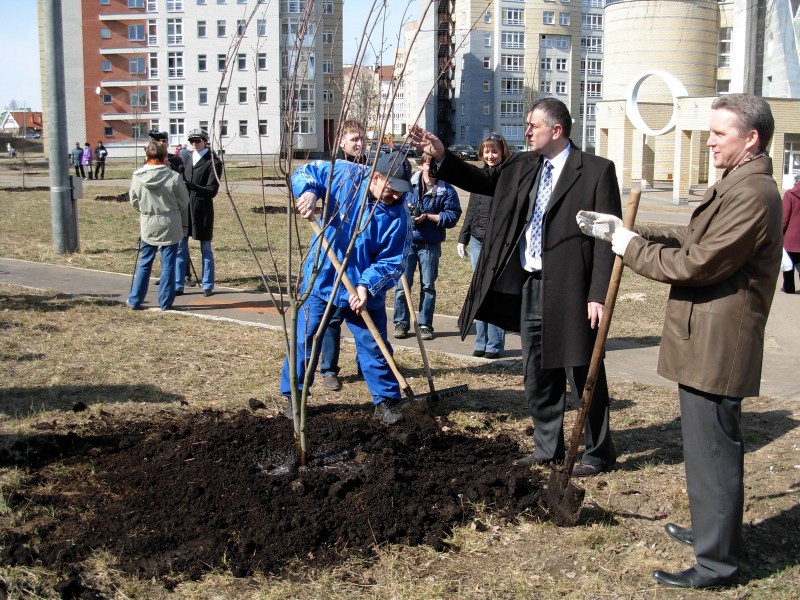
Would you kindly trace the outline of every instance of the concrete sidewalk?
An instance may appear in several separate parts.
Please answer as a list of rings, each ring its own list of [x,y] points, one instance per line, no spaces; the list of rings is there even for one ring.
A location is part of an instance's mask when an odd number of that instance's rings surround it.
[[[788,295],[778,291],[768,323],[761,394],[765,396],[787,399],[800,399],[800,317],[800,295]],[[51,290],[76,295],[107,298],[125,304],[131,283],[130,275],[10,259],[0,257],[0,283],[42,290]],[[205,298],[199,288],[186,287],[184,295],[176,298],[173,313],[199,318],[227,320],[247,325],[282,330],[281,316],[265,294],[222,287],[216,287],[214,295]],[[610,380],[634,381],[654,385],[675,386],[655,373],[659,348],[611,338],[607,345],[606,369]],[[425,343],[426,349],[477,362],[490,362],[485,359],[472,357],[473,336],[461,342],[455,317],[436,314],[436,338]],[[507,334],[505,354],[500,363],[521,359],[520,340],[518,334]],[[389,339],[394,347],[419,352],[416,337],[403,340]],[[148,306],[157,307],[157,286],[151,284],[146,301]],[[349,331],[343,326],[343,339],[351,343]]]

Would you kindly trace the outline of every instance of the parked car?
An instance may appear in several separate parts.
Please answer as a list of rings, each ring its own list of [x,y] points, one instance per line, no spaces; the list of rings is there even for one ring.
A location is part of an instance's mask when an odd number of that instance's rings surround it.
[[[457,144],[449,146],[449,150],[454,153],[461,158],[465,160],[478,160],[477,152],[474,148],[468,145]]]
[[[384,154],[389,154],[392,150],[390,146],[385,144],[384,144],[380,146],[380,152]]]
[[[523,152],[528,150],[528,149],[527,145],[521,144],[517,145],[515,145],[511,146],[512,153],[513,152]]]
[[[31,133],[27,133],[25,137],[28,139],[40,139],[42,138],[42,134],[37,132],[29,132]]]

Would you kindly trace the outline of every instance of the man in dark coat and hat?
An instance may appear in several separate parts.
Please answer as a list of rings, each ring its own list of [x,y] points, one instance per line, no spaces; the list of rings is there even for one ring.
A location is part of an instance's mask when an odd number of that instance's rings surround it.
[[[180,244],[176,269],[176,294],[180,296],[183,292],[189,259],[188,236],[200,242],[202,258],[202,280],[203,294],[208,297],[213,293],[215,269],[213,253],[211,243],[213,237],[214,215],[213,199],[218,194],[222,163],[208,145],[209,139],[208,133],[201,129],[194,129],[189,134],[188,139],[193,152],[186,155],[183,162],[183,177],[190,196],[189,219],[188,233]]]

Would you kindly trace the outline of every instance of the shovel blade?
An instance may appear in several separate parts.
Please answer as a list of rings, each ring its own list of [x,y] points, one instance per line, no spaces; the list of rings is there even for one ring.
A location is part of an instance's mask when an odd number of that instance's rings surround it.
[[[558,469],[553,469],[548,482],[545,497],[546,503],[555,524],[559,526],[574,526],[578,522],[581,508],[586,491],[572,482],[569,473]]]

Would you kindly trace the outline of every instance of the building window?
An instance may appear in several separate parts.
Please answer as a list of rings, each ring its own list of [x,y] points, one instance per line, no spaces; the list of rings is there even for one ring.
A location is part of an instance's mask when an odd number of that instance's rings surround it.
[[[555,90],[556,94],[565,95],[567,92],[567,83],[564,81],[559,81],[555,82]]]
[[[552,59],[550,58],[543,58],[541,59],[540,60],[540,69],[544,71],[548,71],[551,70],[552,63]]]
[[[544,11],[543,14],[543,24],[548,25],[553,25],[555,21],[555,13],[552,11]]]
[[[109,28],[101,28],[100,33],[101,38],[104,39],[110,39],[111,35],[110,30]]]
[[[209,129],[208,125],[208,121],[202,121],[202,120],[198,122],[198,128],[204,131],[208,132]]]
[[[466,104],[462,102],[461,104],[460,102],[460,113],[463,117],[466,113]]]
[[[524,131],[524,125],[501,125],[501,133],[508,141],[515,140],[519,140],[523,139]]]
[[[226,35],[226,21],[224,20],[218,20],[217,23],[217,36],[220,37],[225,37]]]
[[[483,91],[486,92],[490,92],[491,90],[491,82],[488,80],[484,80],[483,83]]]
[[[239,136],[242,137],[247,137],[248,133],[248,121],[246,120],[240,120],[239,123]]]
[[[502,25],[516,26],[520,26],[524,25],[524,9],[513,9],[503,8],[501,13]]]
[[[206,21],[202,20],[204,21],[198,21],[197,24],[197,37],[200,38],[206,38],[207,36],[207,28]]]
[[[484,46],[487,47],[491,47],[492,45],[492,34],[490,33],[484,33]]]
[[[581,49],[588,53],[602,53],[602,44],[603,38],[599,36],[583,36],[581,39]]]
[[[106,6],[110,5],[110,0],[100,0],[100,5],[102,6]]]
[[[166,0],[166,8],[167,12],[178,12],[183,11],[183,0]]]
[[[220,136],[223,137],[227,137],[228,135],[228,121],[226,120],[220,120],[219,123],[219,128]]]
[[[129,41],[145,41],[145,25],[143,24],[128,25],[128,31]]]
[[[144,0],[128,0],[128,8],[131,9],[139,9],[144,8]]]
[[[112,104],[112,95],[108,93],[103,93],[102,96],[102,103],[108,105]]]
[[[524,105],[524,101],[516,101],[502,100],[500,103],[500,117],[510,117],[517,118],[523,116]]]
[[[147,42],[149,46],[158,46],[158,21],[154,19],[150,19],[147,26],[148,36]]]
[[[570,39],[569,36],[556,36],[556,44],[555,44],[557,48],[564,49],[569,48]]]
[[[138,121],[131,123],[131,137],[134,139],[139,139],[147,137],[147,123],[145,122]]]
[[[551,92],[551,82],[547,81],[541,81],[539,90],[541,94],[550,94]]]
[[[489,115],[491,114],[490,109],[490,103],[486,102],[483,105],[483,115]]]
[[[484,58],[483,56],[483,67],[486,69],[491,69],[491,57],[489,57],[485,56]]]
[[[199,88],[198,91],[198,103],[201,105],[207,105],[208,103],[208,89],[206,88]]]
[[[138,57],[134,58],[129,58],[129,73],[132,75],[146,75],[146,62],[144,57]]]
[[[259,136],[265,136],[267,135],[267,131],[268,123],[266,119],[262,119],[258,121]]]
[[[587,30],[603,31],[603,14],[594,14],[584,13],[582,16],[582,29]]]
[[[227,87],[220,87],[218,91],[218,95],[217,100],[219,105],[223,105],[227,104],[227,91],[228,93]]]
[[[257,68],[260,72],[267,69],[267,62],[266,53],[258,53],[257,58]]]
[[[570,13],[560,12],[559,15],[559,21],[560,25],[564,26],[568,26],[570,23]]]
[[[587,120],[591,120],[595,119],[596,109],[596,105],[590,103],[586,105],[586,116]],[[584,114],[583,103],[580,106],[580,118],[584,118]]]
[[[334,91],[329,89],[324,89],[323,92],[323,103],[326,104],[333,104],[334,100]]]
[[[604,8],[605,4],[605,0],[582,0],[582,6],[585,8]]]
[[[184,95],[184,87],[181,85],[175,85],[173,86],[169,86],[168,94],[169,102],[169,112],[182,112],[185,110]]]
[[[266,19],[257,19],[257,37],[266,37],[267,34]]]
[[[586,130],[586,135],[587,143],[592,144],[596,143],[595,142],[596,135],[595,134],[595,127],[587,127]]]
[[[239,53],[237,56],[237,69],[241,71],[243,71],[247,69],[247,65],[246,54],[244,53]]]
[[[462,78],[460,85],[460,91],[462,92],[466,92],[466,81],[463,79]]]
[[[172,139],[176,141],[180,141],[184,139],[185,135],[185,122],[183,118],[175,118],[169,120],[169,133]]]
[[[333,61],[331,60],[324,60],[322,66],[322,70],[323,74],[332,74],[333,72]]]
[[[159,75],[158,53],[149,53],[149,79],[158,79]]]
[[[217,67],[219,71],[224,71],[226,66],[226,55],[224,54],[218,54],[217,56],[218,66],[219,67]]]
[[[718,53],[718,67],[722,68],[731,67],[731,42],[732,28],[728,27],[719,28]]]
[[[333,2],[329,1],[324,1],[323,4],[323,14],[333,14]]]
[[[511,94],[516,95],[520,94],[523,90],[523,80],[519,78],[501,78],[500,83],[500,95],[507,95]]]
[[[491,17],[491,13],[489,10],[486,10],[485,14],[484,12],[484,23],[489,24],[492,22]]]
[[[557,58],[556,57],[555,62],[556,71],[562,72],[566,72],[567,70],[567,59],[565,58]]]
[[[540,38],[540,46],[545,48],[553,46],[552,45],[552,36],[545,35],[541,35]]]
[[[520,49],[524,48],[524,42],[525,34],[522,32],[501,32],[501,47],[509,49]]]
[[[594,81],[586,81],[587,97],[590,98],[602,98],[602,83]],[[584,92],[584,82],[581,82],[581,94],[585,93]]]
[[[200,55],[198,55],[198,71],[202,72],[206,72],[207,70],[207,56],[204,54]]]
[[[717,94],[725,94],[730,92],[730,80],[725,80],[719,79],[721,80],[717,80],[717,84],[716,88]]]
[[[130,107],[142,107],[147,106],[147,100],[148,90],[144,89],[134,89],[129,92],[130,98]]]
[[[113,128],[109,126],[105,126],[107,127],[104,127],[104,137],[108,138],[113,137]]]
[[[199,5],[206,5],[206,0],[196,0],[198,6]]]
[[[151,86],[149,89],[150,107],[150,111],[153,112],[160,110],[159,91],[157,86]]]
[[[507,71],[524,71],[524,56],[520,55],[501,55],[501,66],[502,70]]]
[[[585,60],[581,60],[581,73],[585,73],[588,64],[588,74],[593,75],[602,75],[602,59],[598,58],[590,58]]]
[[[312,116],[303,115],[299,115],[296,120],[296,129],[298,133],[305,134],[311,134],[315,133],[315,118]]]
[[[238,90],[238,100],[239,104],[246,104],[247,102],[247,88],[245,87],[239,87]]]
[[[265,86],[259,86],[258,89],[258,102],[261,103],[266,103],[267,101],[267,87]]]
[[[322,36],[322,38],[323,44],[328,45],[333,45],[334,41],[334,32],[331,30],[324,30]]]
[[[183,45],[183,40],[182,19],[167,19],[167,45],[172,46],[179,45]]]
[[[168,55],[168,78],[184,78],[183,52],[170,52]]]
[[[280,13],[298,13],[302,12],[305,8],[306,0],[281,0],[280,7]]]
[[[101,70],[104,72],[110,72],[112,69],[111,62],[106,60],[102,60],[104,61],[101,61]]]
[[[246,29],[246,20],[238,20],[237,23],[237,35],[241,37],[245,35]]]

